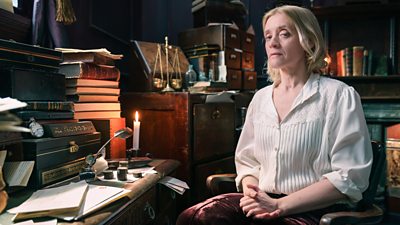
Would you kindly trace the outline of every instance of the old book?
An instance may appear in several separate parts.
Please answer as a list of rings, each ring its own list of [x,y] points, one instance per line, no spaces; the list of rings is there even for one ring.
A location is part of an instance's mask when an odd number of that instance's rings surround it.
[[[113,134],[118,130],[123,128],[126,126],[125,122],[125,118],[112,118],[110,119],[98,119],[90,120],[93,124],[97,131],[101,133],[101,143],[102,145],[115,135]],[[126,148],[126,140],[124,139],[116,138],[111,141],[109,145],[106,146],[106,158],[110,158],[112,159],[119,158],[125,158],[126,156],[125,152]]]
[[[114,103],[102,102],[100,103],[94,102],[92,103],[73,103],[73,110],[74,112],[93,111],[120,111],[121,109],[120,103]]]
[[[78,94],[74,95],[68,95],[66,96],[68,101],[79,102],[119,102],[119,96],[117,95],[101,95],[83,94]]]
[[[353,63],[352,67],[353,67],[352,75],[355,76],[359,76],[363,75],[362,72],[363,64],[362,66],[363,60],[363,55],[364,47],[362,46],[353,46],[352,52],[353,52]]]
[[[119,69],[113,66],[96,65],[96,64],[91,63],[87,63],[77,62],[79,63],[75,63],[61,64],[60,67],[59,73],[64,74],[66,78],[80,78],[89,79],[110,80],[114,80],[118,81],[120,77],[120,73]]]
[[[119,95],[120,93],[120,89],[116,88],[109,88],[91,87],[70,87],[66,88],[66,95],[86,94],[90,94],[107,95]]]
[[[348,47],[344,49],[345,67],[345,76],[352,76],[353,72],[353,49],[350,47]]]
[[[344,76],[345,72],[343,71],[345,71],[344,66],[344,50],[340,50],[336,52],[337,64],[337,76]]]
[[[92,111],[88,112],[74,112],[74,119],[101,119],[116,118],[120,118],[121,116],[121,111]]]
[[[45,137],[61,137],[75,135],[84,134],[88,134],[96,132],[96,130],[92,122],[90,121],[79,121],[81,122],[65,123],[59,123],[43,124],[44,131]]]
[[[28,110],[35,110],[54,111],[72,111],[73,109],[73,102],[69,101],[30,101],[32,102],[27,102],[27,106],[23,109]]]
[[[104,80],[85,79],[80,78],[73,78],[69,79],[66,79],[66,87],[74,87],[78,86],[87,87],[102,87],[117,88],[119,87],[119,83],[118,81]]]
[[[80,62],[91,63],[99,65],[102,65],[115,66],[115,64],[114,59],[111,58],[99,53],[95,52],[70,52],[68,53],[63,53],[63,62]]]

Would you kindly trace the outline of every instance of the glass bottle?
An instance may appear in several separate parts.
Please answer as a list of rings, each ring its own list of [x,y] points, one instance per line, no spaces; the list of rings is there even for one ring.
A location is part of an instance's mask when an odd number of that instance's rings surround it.
[[[188,71],[185,74],[185,80],[186,88],[188,88],[194,85],[194,84],[197,80],[197,75],[193,68],[193,64],[192,66],[190,63]]]

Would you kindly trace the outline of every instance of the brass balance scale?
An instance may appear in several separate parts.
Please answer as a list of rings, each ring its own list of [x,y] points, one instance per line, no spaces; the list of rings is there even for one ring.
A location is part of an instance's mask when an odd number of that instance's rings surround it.
[[[173,47],[168,45],[168,37],[165,37],[165,55],[166,75],[166,79],[164,79],[162,60],[161,45],[157,43],[157,51],[154,63],[154,67],[152,77],[153,75],[153,85],[156,89],[160,89],[163,92],[172,92],[178,90],[182,88],[182,76],[180,68],[180,63],[178,51],[178,47],[174,49],[174,55],[172,65],[172,72],[170,78],[169,65],[169,59],[168,55],[169,53],[169,49]],[[156,74],[156,69],[158,65],[160,69],[160,74],[158,78]]]

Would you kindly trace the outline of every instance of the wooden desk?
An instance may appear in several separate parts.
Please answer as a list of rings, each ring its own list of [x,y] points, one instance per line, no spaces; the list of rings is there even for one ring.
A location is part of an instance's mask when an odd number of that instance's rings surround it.
[[[161,184],[157,184],[159,180],[168,175],[173,175],[176,169],[179,165],[179,162],[175,160],[164,160],[159,159],[151,161],[150,165],[155,167],[157,174],[148,174],[143,178],[133,183],[129,183],[125,184],[125,188],[132,190],[127,197],[125,197],[86,217],[79,221],[71,222],[67,222],[59,220],[58,225],[90,225],[99,224],[104,225],[108,224],[117,225],[124,224],[128,225],[163,224],[175,224],[176,210],[176,196],[175,192]],[[7,213],[0,214],[0,224],[4,225],[13,224],[11,221],[12,215]],[[11,196],[9,202],[9,206],[21,196],[15,197]]]

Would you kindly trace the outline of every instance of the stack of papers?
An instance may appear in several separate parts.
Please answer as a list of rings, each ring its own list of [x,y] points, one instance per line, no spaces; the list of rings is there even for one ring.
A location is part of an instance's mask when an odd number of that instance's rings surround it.
[[[123,188],[111,187],[112,186],[89,185],[84,181],[82,181],[75,183],[71,183],[67,185],[59,187],[39,190],[33,193],[31,197],[19,206],[8,210],[9,213],[16,214],[12,221],[48,216],[71,221],[79,219],[127,195],[130,191]]]
[[[12,221],[24,219],[28,219],[38,217],[49,216],[53,216],[62,213],[75,211],[76,213],[80,208],[81,204],[87,191],[88,185],[84,182],[80,182],[76,183],[71,183],[71,184],[59,187],[40,190],[34,192],[30,198],[23,203],[17,207],[8,210],[9,213],[16,214]]]
[[[189,187],[186,182],[180,180],[169,176],[167,176],[165,177],[158,182],[168,187],[173,190],[182,195],[185,191],[187,189],[189,189]]]

